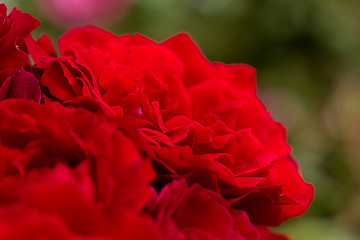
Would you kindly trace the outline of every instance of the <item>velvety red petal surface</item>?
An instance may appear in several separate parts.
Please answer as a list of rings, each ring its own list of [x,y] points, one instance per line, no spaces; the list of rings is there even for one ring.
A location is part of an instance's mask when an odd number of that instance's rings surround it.
[[[19,42],[23,53],[29,52],[35,63],[32,72],[42,85],[43,105],[33,103],[10,101],[1,105],[6,111],[0,111],[0,124],[8,127],[0,128],[0,133],[9,136],[0,141],[4,161],[0,164],[1,175],[24,175],[37,169],[48,168],[52,170],[63,164],[72,171],[86,162],[90,184],[56,185],[56,190],[41,187],[34,200],[37,210],[47,207],[45,214],[51,213],[59,217],[61,224],[53,229],[64,234],[116,236],[132,239],[158,237],[158,230],[167,239],[229,239],[233,240],[286,239],[282,236],[271,233],[266,226],[276,226],[290,218],[298,216],[305,212],[312,201],[314,190],[310,184],[304,182],[294,161],[290,156],[291,149],[286,140],[286,130],[281,124],[274,121],[256,94],[256,73],[253,68],[244,64],[227,65],[208,61],[194,42],[187,34],[179,34],[159,43],[139,34],[118,36],[93,26],[73,28],[59,38],[59,57],[57,57],[52,45],[46,35],[35,41],[29,36]],[[7,70],[0,91],[0,96],[23,96],[35,98],[37,92],[27,72],[23,72],[16,78],[9,78]],[[74,202],[58,200],[53,204],[42,202],[49,194],[61,199],[60,193],[74,196]],[[8,197],[4,201],[12,202],[18,193],[8,193]],[[133,224],[138,221],[145,231],[137,231]],[[25,95],[24,88],[31,90],[34,95]],[[3,25],[1,31],[8,32],[7,25]],[[70,213],[75,214],[74,220],[70,218]],[[19,83],[16,89],[13,84]]]
[[[8,16],[6,16],[6,8],[4,4],[1,4],[1,15],[2,21],[0,29],[0,72],[9,69],[14,70],[25,66],[27,59],[27,55],[24,51],[20,50],[17,44],[17,40],[24,37],[28,36],[31,32],[33,30],[40,25],[40,21],[30,15],[30,14],[21,12],[15,8],[12,10]]]

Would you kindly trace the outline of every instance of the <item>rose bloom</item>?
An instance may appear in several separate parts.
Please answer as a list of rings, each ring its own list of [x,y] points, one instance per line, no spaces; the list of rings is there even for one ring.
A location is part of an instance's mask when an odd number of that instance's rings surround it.
[[[149,215],[141,213],[151,196],[150,184],[155,176],[150,160],[143,158],[136,145],[139,137],[133,123],[113,116],[111,121],[107,118],[112,114],[92,99],[80,98],[67,103],[67,107],[54,103],[42,105],[26,100],[13,99],[0,102],[0,233],[1,239],[120,239],[160,239],[153,220]]]
[[[23,42],[23,38],[28,36],[36,27],[40,25],[40,21],[33,17],[27,13],[23,13],[15,8],[11,12],[7,17],[7,9],[5,4],[0,4],[0,21],[1,19],[0,28],[0,75],[3,76],[7,72],[11,71],[12,72],[21,67],[25,67],[28,59],[27,53],[23,51],[24,44]]]
[[[222,196],[211,190],[204,188],[197,184],[193,184],[190,188],[183,179],[168,184],[162,189],[159,195],[151,206],[150,211],[156,218],[158,226],[163,232],[167,239],[181,240],[179,239],[200,239],[205,240],[209,239],[226,240],[244,240],[242,239],[253,240],[265,239],[272,240],[288,240],[285,236],[278,235],[271,233],[264,227],[254,227],[245,211],[231,209],[230,204],[222,198]]]
[[[21,98],[33,100],[39,102],[41,95],[38,81],[30,72],[29,57],[25,46],[24,39],[30,35],[31,31],[35,29],[40,23],[39,21],[27,13],[23,13],[15,8],[11,12],[7,17],[7,9],[5,4],[0,4],[0,21],[1,19],[0,28],[0,101],[9,98]],[[23,69],[27,67],[27,71]]]
[[[39,83],[35,76],[23,69],[19,69],[17,72],[7,78],[2,84],[0,88],[0,101],[9,98],[20,98],[24,99],[33,100],[39,103],[41,98],[41,92],[40,88]]]
[[[59,57],[48,56],[49,45],[39,44],[30,38],[26,39],[27,46],[40,74],[39,79],[43,87],[43,96],[46,103],[54,101],[62,102],[70,100],[78,96],[89,96],[114,109],[121,115],[136,117],[138,125],[150,146],[146,151],[154,166],[158,176],[153,185],[158,192],[168,183],[175,179],[185,178],[189,185],[196,183],[219,194],[226,199],[234,210],[245,211],[248,215],[252,224],[276,226],[288,219],[300,215],[306,211],[313,198],[314,188],[300,177],[296,163],[289,154],[291,149],[286,142],[286,132],[282,125],[274,121],[256,95],[255,78],[255,71],[252,67],[242,64],[229,65],[209,62],[187,34],[179,34],[161,43],[157,43],[139,34],[118,36],[91,26],[80,28],[74,28],[59,38]]]

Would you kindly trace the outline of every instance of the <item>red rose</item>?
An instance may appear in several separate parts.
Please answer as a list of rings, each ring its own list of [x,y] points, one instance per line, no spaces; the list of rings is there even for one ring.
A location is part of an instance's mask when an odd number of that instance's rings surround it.
[[[274,234],[264,227],[258,229],[251,224],[246,212],[232,209],[228,203],[217,193],[208,189],[203,188],[196,184],[188,187],[185,181],[175,181],[165,186],[151,207],[151,211],[155,216],[158,225],[167,239],[193,239],[236,240],[283,239],[288,238]]]
[[[290,218],[301,215],[308,207],[313,197],[313,188],[310,184],[306,184],[299,174],[296,164],[290,157],[279,158],[270,162],[265,162],[261,159],[263,151],[259,142],[249,131],[237,132],[230,134],[224,134],[220,136],[213,136],[211,131],[192,130],[187,136],[191,136],[184,142],[180,143],[185,145],[174,145],[170,138],[160,132],[146,128],[140,129],[149,136],[149,143],[153,144],[151,157],[158,175],[155,185],[159,190],[168,182],[174,179],[186,178],[189,184],[196,183],[220,193],[231,203],[233,208],[246,211],[254,225],[278,225]]]
[[[165,186],[157,198],[152,207],[152,211],[155,215],[158,224],[168,239],[245,239],[254,240],[259,239],[259,235],[255,227],[251,223],[245,212],[241,211],[232,211],[229,204],[217,193],[207,189],[203,188],[196,184],[188,187],[185,181],[176,181]]]
[[[30,73],[23,69],[19,69],[16,73],[10,76],[4,81],[0,87],[0,101],[9,98],[17,98],[24,99],[33,100],[39,103],[41,98],[41,92],[38,80]]]
[[[0,28],[0,101],[7,98],[21,98],[33,100],[39,102],[41,96],[39,84],[38,80],[30,73],[24,70],[23,68],[29,68],[28,59],[29,57],[24,42],[24,38],[28,37],[32,31],[40,24],[40,22],[27,13],[23,13],[15,8],[11,12],[7,17],[7,9],[5,4],[0,4],[0,21],[1,19]]]
[[[40,25],[40,21],[33,17],[27,13],[23,13],[15,8],[11,12],[7,17],[7,9],[5,4],[0,4],[0,21],[1,19],[0,28],[0,78],[9,73],[13,73],[16,69],[25,67],[28,59],[28,56],[26,52],[24,52],[24,43],[23,38],[28,36],[36,27]]]
[[[172,52],[149,39],[139,35],[118,37],[102,30],[89,26],[89,27],[73,29],[59,39],[59,50],[62,56],[49,61],[46,57],[46,53],[40,51],[41,47],[38,47],[34,44],[28,44],[29,50],[38,68],[45,70],[40,80],[43,86],[46,87],[45,100],[68,100],[76,96],[91,96],[111,106],[121,106],[125,113],[151,120],[150,104],[156,100],[169,117],[179,114],[190,115],[190,99],[182,83],[181,73],[182,63]]]
[[[148,216],[139,214],[128,208],[105,204],[96,198],[97,189],[89,172],[89,162],[83,162],[71,169],[67,166],[60,164],[53,168],[34,169],[24,176],[13,174],[0,179],[0,193],[2,197],[0,203],[0,235],[2,239],[110,239],[161,239],[153,220]],[[130,192],[123,193],[124,195],[131,194]]]
[[[152,161],[158,176],[154,185],[158,191],[169,182],[175,179],[185,178],[189,184],[197,183],[202,186],[216,191],[229,201],[234,209],[246,211],[253,225],[278,225],[289,218],[300,215],[306,211],[313,198],[313,187],[302,179],[294,162],[289,155],[291,150],[286,141],[286,131],[280,123],[276,123],[256,96],[254,69],[246,65],[227,65],[219,63],[210,63],[186,34],[179,34],[159,44],[140,35],[126,35],[117,37],[112,34],[96,28],[88,26],[71,30],[59,39],[60,58],[52,58],[44,51],[33,50],[43,48],[33,44],[28,44],[29,50],[39,70],[43,71],[40,81],[44,87],[45,102],[58,101],[63,102],[78,96],[90,96],[109,106],[120,108],[116,111],[122,115],[135,117],[142,133],[151,147],[146,148],[146,153]]]
[[[50,237],[84,239],[91,236],[103,236],[111,239],[116,238],[137,239],[141,238],[158,239],[154,223],[149,216],[142,213],[143,209],[150,199],[150,184],[155,176],[149,161],[143,158],[137,147],[136,130],[123,119],[114,118],[108,122],[106,110],[98,103],[90,99],[76,99],[68,104],[68,108],[56,103],[41,105],[31,101],[19,100],[7,100],[0,103],[0,154],[1,158],[0,173],[0,234],[2,238],[12,237],[37,239],[41,237]],[[138,230],[138,223],[143,227]],[[42,226],[46,228],[38,232]],[[130,137],[135,137],[134,142]]]

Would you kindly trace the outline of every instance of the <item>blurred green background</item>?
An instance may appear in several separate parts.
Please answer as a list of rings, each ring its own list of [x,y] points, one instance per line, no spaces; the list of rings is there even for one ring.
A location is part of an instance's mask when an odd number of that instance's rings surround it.
[[[316,193],[315,200],[307,213],[302,217],[288,221],[276,230],[288,234],[297,240],[353,240],[360,239],[360,77],[360,1],[355,0],[182,0],[132,0],[123,16],[116,22],[101,27],[119,34],[138,32],[158,41],[163,40],[176,33],[186,31],[190,34],[210,60],[228,63],[247,63],[257,68],[258,93],[275,119],[284,123],[288,130],[288,140],[293,148],[293,154],[299,162],[304,178],[315,185]],[[34,34],[37,38],[42,31],[55,39],[69,28],[50,21],[40,12],[35,0],[8,0],[4,2],[10,7],[16,5],[25,12],[29,12],[44,23]]]

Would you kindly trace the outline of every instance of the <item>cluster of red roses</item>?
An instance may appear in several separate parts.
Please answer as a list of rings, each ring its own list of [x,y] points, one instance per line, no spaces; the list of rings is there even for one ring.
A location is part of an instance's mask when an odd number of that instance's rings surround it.
[[[41,23],[30,15],[15,9],[8,15],[5,5],[0,4],[0,239],[181,239],[262,240],[289,239],[269,231],[268,226],[276,226],[288,219],[305,213],[313,197],[313,187],[300,177],[295,161],[289,156],[291,150],[285,139],[285,129],[274,121],[256,96],[254,69],[246,65],[229,65],[209,62],[186,34],[179,34],[159,44],[139,34],[118,36],[91,26],[73,29],[58,39],[60,57],[56,53],[51,42],[45,35],[35,42],[29,33]]]

